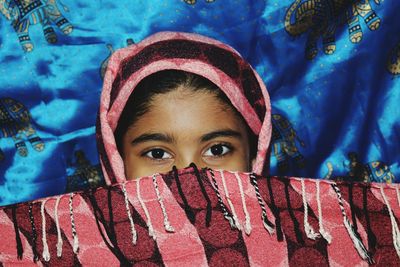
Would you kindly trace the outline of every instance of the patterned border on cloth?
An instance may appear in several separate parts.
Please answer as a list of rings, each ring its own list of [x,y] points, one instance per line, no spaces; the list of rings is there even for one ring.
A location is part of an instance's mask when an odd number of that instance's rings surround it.
[[[400,264],[397,220],[400,218],[399,191],[396,185],[390,185],[320,181],[311,179],[280,177],[262,177],[254,174],[200,169],[193,165],[188,168],[150,176],[120,184],[2,207],[0,211],[0,234],[3,240],[0,244],[0,264],[47,264],[59,266],[75,266],[80,265],[97,266],[134,265],[159,266],[309,266],[351,266],[375,263],[384,266]]]

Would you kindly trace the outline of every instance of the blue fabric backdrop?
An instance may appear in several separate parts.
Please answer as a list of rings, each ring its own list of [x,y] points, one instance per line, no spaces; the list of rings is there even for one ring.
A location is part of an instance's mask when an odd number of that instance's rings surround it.
[[[394,182],[400,179],[400,118],[399,114],[400,92],[400,18],[398,14],[400,2],[396,0],[367,0],[359,1],[337,0],[234,0],[230,1],[134,0],[117,1],[73,0],[0,0],[0,117],[0,205],[13,203],[98,185],[103,183],[98,161],[94,133],[94,127],[102,83],[102,72],[112,51],[138,41],[155,32],[165,30],[195,32],[218,39],[234,47],[254,66],[266,83],[272,100],[274,131],[271,162],[271,174],[313,177],[326,179],[341,176],[345,179],[386,182]]]

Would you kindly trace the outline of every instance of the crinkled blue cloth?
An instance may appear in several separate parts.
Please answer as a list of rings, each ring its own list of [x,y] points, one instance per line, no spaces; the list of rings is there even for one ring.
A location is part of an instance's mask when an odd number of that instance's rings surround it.
[[[338,178],[357,181],[396,182],[400,177],[399,161],[400,149],[400,36],[400,2],[395,0],[367,0],[359,1],[337,0],[255,0],[209,1],[203,0],[174,0],[120,1],[102,0],[0,0],[0,156],[0,205],[4,205],[101,185],[104,183],[99,163],[94,134],[95,124],[104,71],[109,57],[114,50],[139,41],[152,33],[165,30],[195,32],[221,40],[238,50],[256,69],[267,84],[273,108],[273,138],[271,148],[271,174],[312,177],[326,179]]]

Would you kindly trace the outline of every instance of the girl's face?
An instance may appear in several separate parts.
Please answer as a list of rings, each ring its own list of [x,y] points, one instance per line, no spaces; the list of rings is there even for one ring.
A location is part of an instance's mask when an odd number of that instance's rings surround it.
[[[138,118],[136,122],[129,127],[123,138],[122,146],[126,178],[132,179],[157,173],[169,172],[174,165],[178,168],[183,168],[194,162],[199,168],[206,167],[236,171],[250,171],[250,167],[248,135],[244,123],[237,116],[233,110],[212,94],[202,91],[194,92],[184,88],[180,88],[171,92],[155,96],[152,100],[148,112]]]

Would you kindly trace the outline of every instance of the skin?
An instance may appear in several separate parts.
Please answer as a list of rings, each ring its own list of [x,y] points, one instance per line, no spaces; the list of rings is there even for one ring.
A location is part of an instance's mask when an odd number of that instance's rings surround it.
[[[211,93],[202,91],[193,92],[185,88],[179,88],[171,92],[153,97],[148,112],[138,118],[136,122],[129,127],[123,138],[122,147],[126,178],[133,179],[158,173],[169,172],[175,165],[178,169],[186,167],[193,162],[200,168],[205,167],[235,171],[247,171],[251,170],[249,155],[249,143],[245,126],[241,119],[237,117],[234,111]]]

